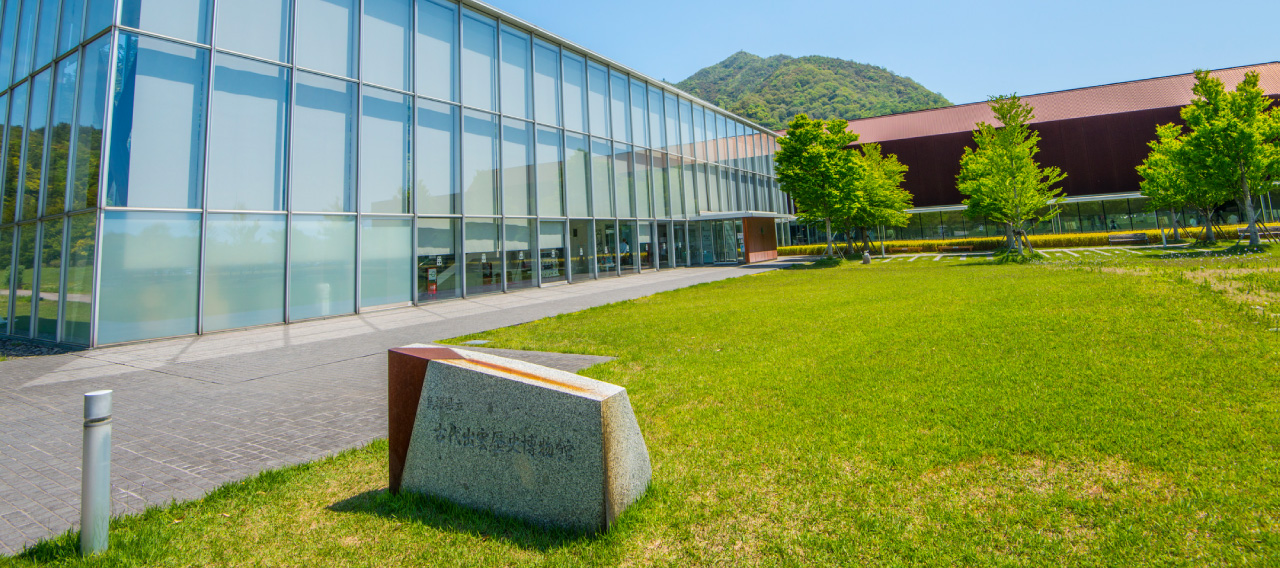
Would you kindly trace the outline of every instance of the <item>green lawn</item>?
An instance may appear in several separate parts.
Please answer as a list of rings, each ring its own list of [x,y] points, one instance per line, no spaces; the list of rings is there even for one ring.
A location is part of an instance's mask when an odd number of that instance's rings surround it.
[[[619,356],[582,374],[627,387],[650,449],[655,479],[649,492],[608,535],[585,538],[543,531],[420,497],[385,494],[385,442],[227,487],[204,499],[115,521],[111,553],[87,565],[257,565],[313,566],[598,565],[657,566],[784,565],[997,565],[1001,566],[1280,565],[1280,341],[1270,311],[1280,311],[1280,294],[1248,279],[1280,268],[1280,257],[1153,251],[1140,256],[1092,255],[1024,266],[928,259],[768,273],[685,289],[469,337],[493,340],[490,346]],[[31,548],[13,562],[18,565],[78,565],[72,534]]]

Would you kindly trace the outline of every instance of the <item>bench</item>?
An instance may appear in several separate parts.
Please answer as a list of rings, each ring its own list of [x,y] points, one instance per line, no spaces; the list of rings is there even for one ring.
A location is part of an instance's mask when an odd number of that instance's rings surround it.
[[[1123,244],[1148,244],[1148,238],[1146,233],[1131,233],[1129,234],[1114,234],[1108,235],[1108,242],[1110,245]]]
[[[937,246],[937,252],[972,252],[974,249],[974,247],[970,245],[964,245],[960,246]]]
[[[1258,232],[1260,239],[1265,240],[1269,239],[1275,241],[1280,240],[1280,229],[1273,229],[1258,227]],[[1248,227],[1241,227],[1237,229],[1238,235],[1237,244],[1249,236],[1249,232]]]
[[[892,254],[905,253],[917,253],[922,252],[922,247],[894,247],[888,249],[888,252]]]

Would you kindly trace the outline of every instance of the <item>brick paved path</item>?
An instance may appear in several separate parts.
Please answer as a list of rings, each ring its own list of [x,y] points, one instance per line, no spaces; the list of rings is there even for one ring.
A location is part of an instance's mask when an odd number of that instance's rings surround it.
[[[787,261],[741,267],[687,268],[389,310],[340,318],[0,362],[0,554],[13,554],[39,539],[65,531],[78,523],[83,392],[114,389],[112,491],[114,515],[137,512],[150,505],[197,498],[219,486],[266,470],[317,459],[385,436],[385,351],[391,347],[435,341],[683,287],[775,269],[787,265]],[[609,358],[524,352],[519,358],[574,371]]]

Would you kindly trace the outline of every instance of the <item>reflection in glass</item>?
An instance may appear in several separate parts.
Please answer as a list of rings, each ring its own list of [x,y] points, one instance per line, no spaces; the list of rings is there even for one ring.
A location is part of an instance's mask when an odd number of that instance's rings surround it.
[[[209,0],[121,0],[120,13],[120,25],[126,26],[166,36],[202,44],[208,44],[209,14]]]
[[[648,144],[651,148],[658,149],[662,148],[665,144],[664,120],[662,91],[652,87],[648,89]]]
[[[671,191],[668,182],[668,167],[666,154],[655,151],[652,155],[652,168],[654,216],[662,218],[670,216]]]
[[[649,154],[646,150],[637,149],[634,155],[635,167],[633,179],[635,184],[633,190],[636,203],[636,212],[634,216],[642,218],[650,218],[654,215],[651,207],[650,160]]]
[[[360,301],[362,307],[402,304],[412,301],[414,285],[413,278],[413,255],[411,237],[412,219],[385,219],[365,217],[362,221],[361,248],[361,272]]]
[[[72,188],[70,210],[80,210],[98,207],[98,197],[101,150],[103,142],[103,128],[106,110],[106,94],[109,80],[111,49],[111,36],[104,36],[87,46],[84,52],[83,67],[80,82],[75,134],[76,146],[74,157],[75,164],[72,169]]]
[[[39,293],[34,295],[36,324],[36,338],[48,341],[56,341],[58,330],[58,307],[62,296],[60,271],[62,264],[63,230],[64,223],[61,217],[42,223],[41,250],[39,266],[38,283]]]
[[[597,277],[604,277],[618,276],[617,254],[618,250],[618,245],[615,221],[603,221],[597,220],[595,224],[595,236],[597,267]]]
[[[564,154],[561,142],[561,133],[557,130],[539,127],[536,136],[536,153],[537,163],[536,170],[538,202],[538,215],[545,217],[557,217],[564,216],[563,195],[562,191],[563,183]]]
[[[209,141],[208,208],[216,210],[241,210],[274,211],[284,209],[285,141],[288,131],[287,118],[289,83],[287,68],[220,53],[215,56],[215,63]]]
[[[567,280],[566,264],[565,227],[564,222],[542,222],[539,227],[539,237],[538,241],[540,265],[540,275],[542,284]]]
[[[563,76],[563,92],[564,124],[565,128],[585,133],[588,121],[587,110],[586,69],[584,59],[569,52],[562,52]]]
[[[569,252],[571,260],[570,265],[574,282],[584,281],[592,277],[592,268],[594,264],[594,247],[591,241],[593,235],[592,222],[588,220],[574,220],[569,222]]]
[[[212,331],[282,322],[284,318],[285,286],[285,240],[286,218],[282,215],[211,214],[207,221],[205,252],[203,330]]]
[[[677,102],[675,96],[669,93],[664,93],[664,107],[665,139],[663,143],[665,146],[664,150],[674,153],[681,152],[681,144],[680,133],[678,129],[678,112]]]
[[[87,38],[93,36],[111,24],[115,15],[115,0],[87,0],[88,4],[86,12],[85,21],[84,37]]]
[[[422,95],[457,102],[458,64],[458,18],[456,5],[450,2],[438,2],[434,0],[417,0],[417,33],[415,46],[416,92]]]
[[[633,205],[636,199],[635,176],[632,163],[632,148],[626,144],[614,143],[613,152],[613,180],[616,211],[616,216],[623,218],[635,216]]]
[[[417,226],[417,301],[424,302],[461,297],[461,266],[457,261],[457,254],[459,235],[459,219],[440,219],[418,218]]]
[[[686,226],[683,222],[674,226],[674,245],[675,263],[677,267],[685,267],[689,265],[686,234]]]
[[[19,203],[18,220],[38,218],[39,194],[43,176],[45,137],[47,132],[49,104],[49,99],[51,92],[51,71],[47,69],[32,80],[31,103],[27,121],[24,163],[25,176],[19,189]]]
[[[585,217],[590,216],[589,204],[590,170],[589,172],[590,152],[587,137],[570,133],[566,133],[565,138],[566,147],[565,172],[565,183],[569,216],[578,217]]]
[[[634,136],[628,134],[628,140],[639,146],[649,145],[648,137],[649,125],[646,116],[647,103],[646,98],[646,88],[643,82],[632,79],[630,83],[630,121],[634,131]]]
[[[625,274],[629,272],[635,272],[637,269],[636,261],[638,257],[638,253],[636,247],[638,243],[636,231],[636,223],[633,221],[624,221],[619,224],[619,260],[621,271]]]
[[[57,64],[54,79],[54,86],[49,155],[43,200],[43,215],[60,214],[65,210],[67,189],[67,179],[70,157],[72,123],[74,119],[75,90],[78,71],[78,56],[74,53]]]
[[[291,178],[291,207],[293,211],[343,212],[354,211],[356,102],[356,86],[352,83],[308,73],[299,73],[296,78],[296,98],[293,115],[292,153],[290,166]]]
[[[533,233],[536,229],[536,222],[532,220],[516,219],[508,219],[505,223],[505,232],[504,237],[505,243],[507,290],[511,290],[532,287],[535,281],[534,266],[535,258],[532,239]]]
[[[655,258],[658,268],[665,269],[670,267],[672,252],[670,245],[670,235],[671,227],[669,223],[659,222],[656,226],[656,235]]]
[[[402,90],[410,90],[410,46],[412,39],[412,22],[413,0],[363,0],[363,22],[361,56],[361,68],[362,80],[384,86]]]
[[[8,134],[4,149],[4,162],[0,164],[3,169],[3,177],[0,181],[3,196],[0,205],[2,223],[12,223],[15,219],[15,212],[22,171],[20,164],[24,129],[26,124],[26,111],[30,82],[15,87],[10,93],[11,103],[8,113],[7,126]]]
[[[616,72],[610,72],[611,120],[612,135],[615,140],[626,142],[634,142],[628,102],[628,82],[627,77]]]
[[[612,175],[612,149],[609,142],[593,138],[591,142],[591,179],[592,209],[595,217],[614,217],[613,200],[611,185]]]
[[[13,270],[13,239],[14,227],[6,227],[0,230],[0,333],[8,333],[10,303]]]
[[[315,216],[293,215],[290,233],[290,320],[297,320],[351,313],[355,310],[355,216]]]
[[[609,137],[609,78],[608,71],[603,67],[594,63],[588,63],[587,77],[588,81],[589,121],[590,135]]]
[[[34,43],[37,20],[37,16],[40,0],[23,0],[21,9],[15,53],[14,58],[14,68],[13,75],[16,80],[20,80],[32,71],[32,66]],[[20,0],[8,0],[9,5],[17,4]]]
[[[3,19],[0,23],[0,53],[5,54],[0,57],[0,89],[6,89],[13,81],[14,72],[13,67],[14,60],[12,56],[15,50],[15,42],[17,35],[17,24],[21,2],[16,0],[9,0],[4,4],[2,15]],[[7,318],[7,312],[0,313],[0,318]],[[0,332],[4,331],[4,327],[0,325]]]
[[[534,151],[533,128],[529,123],[510,119],[503,119],[502,163],[502,190],[505,215],[513,215],[524,216],[532,214],[534,196],[533,177]]]
[[[497,110],[497,29],[494,20],[468,10],[464,10],[462,22],[462,102],[467,105],[493,111]]]
[[[216,47],[281,62],[288,62],[290,54],[290,40],[291,0],[217,0],[217,36],[215,40]]]
[[[17,226],[17,250],[14,268],[14,285],[12,334],[30,338],[33,307],[32,298],[34,294],[36,267],[36,257],[38,246],[36,223]]]
[[[638,226],[638,245],[637,250],[639,255],[640,269],[651,269],[656,267],[652,263],[654,259],[651,232],[651,223],[647,222],[640,222]]]
[[[169,213],[106,211],[102,233],[98,320],[98,343],[104,344],[196,333],[200,222],[199,213]]]
[[[694,163],[690,160],[686,159],[683,164],[682,171],[682,182],[684,198],[684,211],[689,217],[698,214],[703,207],[698,198],[701,194],[698,190],[696,182],[705,178],[697,176]]]
[[[356,0],[296,0],[297,11],[295,20],[296,50],[294,57],[297,65],[339,76],[355,77],[357,60],[355,56],[358,25],[356,15]]]
[[[421,214],[447,214],[458,213],[459,188],[457,171],[458,147],[458,111],[456,106],[420,99],[418,105],[416,140],[416,188],[417,212]]]
[[[468,295],[502,292],[502,265],[499,235],[499,219],[467,219],[465,225],[466,291]]]
[[[468,110],[463,113],[462,157],[462,178],[465,212],[469,215],[490,215],[497,214],[496,207],[498,200],[498,179],[497,175],[499,145],[498,140],[498,119],[492,115]]]
[[[365,213],[409,213],[411,205],[408,194],[411,156],[410,137],[412,114],[410,97],[366,86],[363,90],[362,120],[360,131],[360,166],[359,170],[361,211]]]
[[[534,83],[536,110],[536,120],[543,123],[560,126],[560,57],[558,47],[535,39],[534,48]]]
[[[530,64],[531,59],[530,40],[528,35],[517,30],[503,26],[501,33],[501,64],[500,68],[501,82],[501,112],[506,115],[522,118],[531,118],[532,94]]]
[[[66,273],[66,289],[64,297],[64,308],[62,338],[64,342],[86,345],[90,342],[90,320],[91,316],[96,215],[91,213],[71,216],[68,225],[68,245],[63,269]],[[4,241],[0,238],[0,282],[3,282],[4,254]],[[0,307],[0,314],[4,314],[4,309]]]
[[[204,118],[208,57],[208,51],[153,38],[124,33],[119,36],[119,52],[112,117],[112,137],[108,175],[107,206],[172,208],[199,208],[200,204]]]
[[[33,68],[40,68],[53,60],[56,36],[58,28],[58,14],[61,2],[57,0],[43,0],[41,3],[35,49],[33,57]]]

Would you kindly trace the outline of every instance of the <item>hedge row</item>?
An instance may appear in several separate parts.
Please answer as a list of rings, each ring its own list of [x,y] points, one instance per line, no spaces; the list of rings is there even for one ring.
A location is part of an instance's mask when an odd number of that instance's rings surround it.
[[[1031,235],[1030,240],[1035,248],[1060,248],[1105,246],[1109,244],[1108,235],[1146,233],[1149,243],[1156,244],[1161,243],[1161,231],[1154,229],[1125,232],[1113,232]],[[975,251],[989,251],[1004,247],[1005,241],[1004,237],[984,237],[935,240],[895,240],[883,242],[887,253],[892,248],[918,248],[923,252],[938,252],[938,247],[961,246],[972,246]],[[777,253],[782,256],[823,254],[827,248],[825,244],[780,246]],[[1220,240],[1235,239],[1237,235],[1236,229],[1245,225],[1222,226],[1216,233]],[[1189,233],[1185,232],[1181,235],[1184,239],[1199,238],[1202,228],[1192,228]],[[843,252],[847,246],[843,243],[836,243],[837,248]]]

